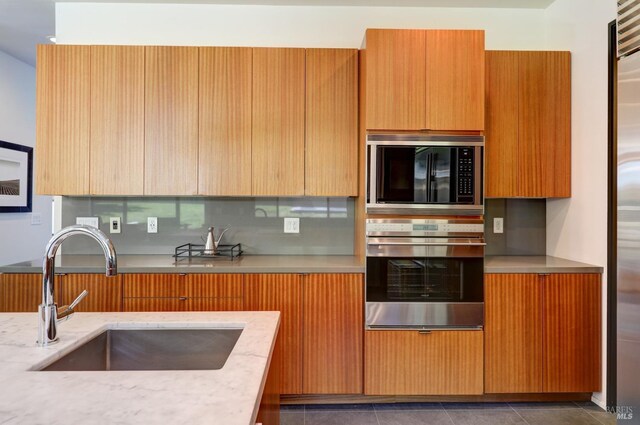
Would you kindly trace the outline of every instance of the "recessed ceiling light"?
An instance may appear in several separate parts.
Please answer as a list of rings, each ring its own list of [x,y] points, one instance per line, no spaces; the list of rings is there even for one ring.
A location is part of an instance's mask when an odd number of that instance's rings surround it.
[[[56,42],[56,36],[54,35],[51,35],[46,37],[50,42],[55,44]]]

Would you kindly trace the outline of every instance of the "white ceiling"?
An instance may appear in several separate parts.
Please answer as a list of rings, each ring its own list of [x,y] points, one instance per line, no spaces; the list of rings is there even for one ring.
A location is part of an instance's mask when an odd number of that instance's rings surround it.
[[[0,50],[24,62],[35,65],[35,46],[39,44],[48,43],[47,36],[55,34],[55,0],[0,0]],[[150,3],[187,3],[210,4],[236,4],[322,6],[379,6],[432,7],[471,7],[494,8],[521,8],[544,9],[556,0],[135,0],[63,0],[69,2]]]

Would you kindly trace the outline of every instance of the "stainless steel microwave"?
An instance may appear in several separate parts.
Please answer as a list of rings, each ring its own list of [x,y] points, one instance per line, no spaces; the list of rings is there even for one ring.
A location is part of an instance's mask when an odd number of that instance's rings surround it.
[[[427,215],[482,215],[484,211],[483,205],[484,199],[483,192],[484,136],[455,136],[412,134],[393,135],[385,134],[368,134],[367,139],[367,198],[366,209],[368,213],[380,214]]]

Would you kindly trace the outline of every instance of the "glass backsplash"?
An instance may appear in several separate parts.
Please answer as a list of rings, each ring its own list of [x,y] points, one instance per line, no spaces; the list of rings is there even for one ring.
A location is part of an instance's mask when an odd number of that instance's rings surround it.
[[[76,217],[99,217],[100,229],[110,236],[119,254],[173,254],[176,246],[188,243],[201,243],[209,226],[215,226],[217,236],[219,229],[230,228],[225,234],[221,243],[228,244],[241,243],[245,254],[258,255],[352,255],[354,242],[354,198],[252,198],[126,197],[61,197],[61,223],[63,227],[76,223]],[[63,250],[64,254],[101,254],[98,244],[88,238],[71,238],[64,243]],[[300,233],[292,234],[283,232],[285,217],[298,217],[300,221]],[[121,217],[121,234],[109,234],[109,217]],[[158,234],[147,233],[147,217],[158,217]]]

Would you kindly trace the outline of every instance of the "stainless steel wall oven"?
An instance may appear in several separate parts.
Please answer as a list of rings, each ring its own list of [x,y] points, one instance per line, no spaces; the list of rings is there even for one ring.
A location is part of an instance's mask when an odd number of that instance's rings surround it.
[[[479,328],[483,326],[484,304],[484,226],[482,218],[464,219],[368,219],[366,225],[366,326],[370,329],[400,328],[409,329],[465,328]]]

